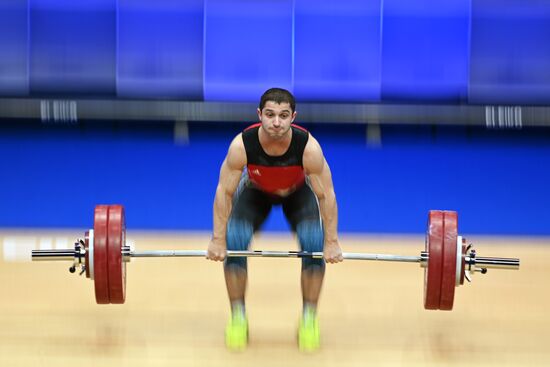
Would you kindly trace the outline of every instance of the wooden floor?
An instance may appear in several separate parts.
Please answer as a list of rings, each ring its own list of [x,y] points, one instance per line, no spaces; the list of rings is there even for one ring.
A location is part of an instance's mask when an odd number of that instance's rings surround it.
[[[427,311],[422,309],[423,272],[417,264],[348,261],[328,268],[319,311],[322,331],[322,350],[308,356],[297,351],[295,336],[300,307],[299,259],[249,259],[248,309],[250,328],[250,346],[244,353],[231,353],[224,348],[223,331],[228,315],[228,310],[221,264],[199,259],[135,259],[129,264],[127,284],[127,303],[121,306],[95,305],[92,281],[68,272],[69,263],[25,261],[22,256],[32,248],[69,245],[80,233],[61,231],[48,231],[40,233],[4,232],[0,234],[0,243],[4,255],[0,263],[0,366],[79,366],[251,366],[550,366],[550,239],[498,238],[474,236],[468,239],[476,245],[480,256],[521,257],[521,271],[490,270],[487,275],[476,275],[473,282],[458,289],[453,312]],[[361,237],[342,236],[344,251],[419,255],[423,245],[422,237]],[[129,233],[139,249],[205,248],[207,235]],[[254,242],[255,249],[295,249],[294,240],[289,236],[265,235]]]

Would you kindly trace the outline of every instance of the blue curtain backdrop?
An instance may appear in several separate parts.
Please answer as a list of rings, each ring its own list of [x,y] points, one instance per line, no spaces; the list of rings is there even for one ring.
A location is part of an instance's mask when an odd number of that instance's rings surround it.
[[[73,96],[220,101],[254,101],[263,90],[275,85],[293,90],[300,100],[316,102],[379,102],[525,104],[550,104],[550,2],[516,0],[420,0],[414,1],[392,0],[264,0],[260,1],[244,0],[135,0],[7,0],[0,3],[0,96]]]

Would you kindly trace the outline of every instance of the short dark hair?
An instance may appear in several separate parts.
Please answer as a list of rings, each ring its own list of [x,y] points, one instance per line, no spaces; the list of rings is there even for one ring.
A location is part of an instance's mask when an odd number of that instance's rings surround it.
[[[264,93],[261,97],[259,107],[260,111],[262,111],[267,101],[272,101],[278,104],[284,103],[288,103],[290,106],[292,111],[294,113],[296,104],[294,96],[287,90],[280,88],[271,88],[264,92]]]

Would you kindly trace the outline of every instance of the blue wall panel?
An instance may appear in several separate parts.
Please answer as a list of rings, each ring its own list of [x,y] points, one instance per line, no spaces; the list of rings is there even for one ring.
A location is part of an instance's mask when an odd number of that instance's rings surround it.
[[[344,2],[337,0],[324,1],[308,0],[296,0],[295,5],[294,85],[294,91],[297,98],[302,101],[321,101],[358,102],[379,101],[380,95],[381,1],[352,0]]]
[[[415,1],[385,0],[383,4],[382,87],[382,99],[390,101],[435,101],[458,102],[467,98],[470,2],[462,0],[419,0]]]
[[[0,96],[12,96],[27,95],[29,91],[28,68],[28,50],[29,46],[28,33],[28,0],[4,0],[0,2]]]
[[[115,95],[116,5],[116,0],[89,0],[85,1],[63,0],[31,0],[30,7],[30,87],[32,93],[41,94],[47,93],[56,94],[88,94]]]
[[[448,209],[457,210],[459,214],[459,227],[463,233],[550,235],[550,214],[546,210],[550,205],[550,197],[544,193],[550,182],[550,173],[539,168],[550,165],[550,137],[547,132],[538,137],[533,133],[525,133],[472,130],[465,128],[441,128],[433,131],[431,126],[405,128],[386,126],[382,128],[382,147],[378,149],[368,149],[359,135],[354,139],[351,133],[346,137],[332,138],[320,135],[319,140],[332,169],[339,207],[340,227],[344,230],[374,232],[400,232],[404,233],[421,232],[425,227],[428,209]]]
[[[472,12],[472,38],[470,88],[469,102],[474,103],[546,104],[550,104],[550,1],[497,0],[473,1]]]
[[[191,100],[202,100],[203,96],[203,0],[158,0],[153,2],[149,0],[119,0],[118,5],[117,82],[117,92],[119,97],[160,98],[167,98]]]
[[[308,126],[321,144],[332,171],[339,207],[339,227],[342,232],[399,233],[423,233],[428,209],[458,209],[460,233],[550,235],[550,196],[548,190],[550,181],[550,134],[546,131],[488,131],[463,127],[432,130],[430,126],[414,127],[382,126],[382,147],[377,149],[366,147],[364,139],[364,128],[360,126],[340,125],[335,135],[334,126]],[[190,145],[174,146],[171,125],[153,125],[149,128],[120,123],[101,129],[94,124],[70,129],[39,128],[35,129],[7,129],[6,124],[0,125],[0,166],[3,174],[0,188],[0,227],[87,227],[92,225],[93,207],[99,203],[121,203],[126,206],[129,229],[164,229],[210,230],[212,223],[212,205],[220,167],[231,139],[246,125],[190,124]],[[289,227],[277,209],[265,228],[269,230],[285,230]]]
[[[293,0],[266,0],[262,1],[246,0],[227,1],[223,0],[205,0],[205,40],[204,63],[204,100],[209,101],[243,101],[256,102],[261,94],[268,88],[276,86],[292,90],[292,84]]]

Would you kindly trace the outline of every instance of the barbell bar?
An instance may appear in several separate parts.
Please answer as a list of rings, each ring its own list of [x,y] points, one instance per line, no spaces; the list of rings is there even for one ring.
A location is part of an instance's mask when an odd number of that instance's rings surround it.
[[[387,254],[371,253],[343,253],[343,258],[347,260],[361,260],[395,262],[419,263],[428,262],[428,252],[422,251],[420,256],[414,256]],[[122,248],[124,257],[139,258],[162,257],[206,257],[207,250],[151,250],[139,251],[131,250],[131,246],[126,246]],[[267,251],[263,250],[243,251],[233,251],[229,250],[226,254],[227,257],[267,257],[300,258],[309,257],[317,259],[323,258],[323,252],[287,251]],[[515,270],[519,269],[519,259],[513,258],[479,257],[471,258],[467,256],[465,264],[482,268],[507,269],[511,269]],[[32,261],[73,261],[75,257],[82,256],[73,249],[42,249],[42,250],[32,250]]]

